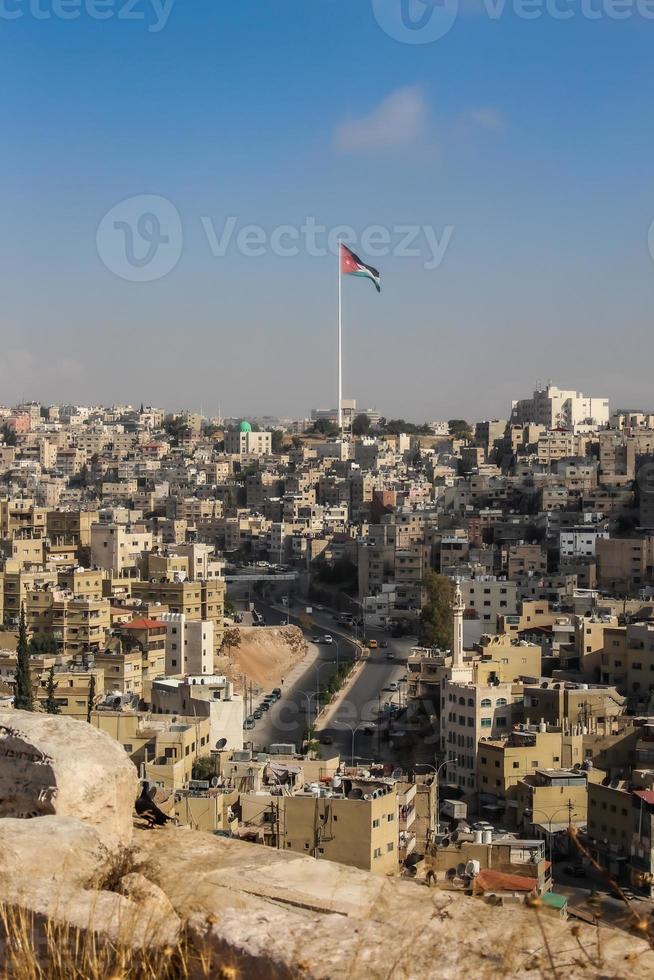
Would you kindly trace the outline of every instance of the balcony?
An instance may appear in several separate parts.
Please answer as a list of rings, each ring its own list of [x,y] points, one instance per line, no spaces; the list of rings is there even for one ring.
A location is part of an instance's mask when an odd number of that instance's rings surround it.
[[[415,849],[417,842],[416,835],[402,830],[399,835],[399,859],[403,862]]]

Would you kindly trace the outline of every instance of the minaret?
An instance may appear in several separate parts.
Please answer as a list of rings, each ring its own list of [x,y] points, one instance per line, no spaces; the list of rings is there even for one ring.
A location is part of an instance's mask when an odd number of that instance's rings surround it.
[[[463,622],[464,604],[458,580],[457,579],[452,608],[453,616],[453,633],[452,664],[453,668],[460,668],[464,666],[463,651]]]

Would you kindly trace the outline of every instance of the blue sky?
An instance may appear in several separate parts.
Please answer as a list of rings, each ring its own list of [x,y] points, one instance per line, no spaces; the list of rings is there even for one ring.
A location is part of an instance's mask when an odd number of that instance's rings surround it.
[[[308,216],[328,228],[349,224],[360,235],[373,224],[387,230],[391,254],[367,257],[383,274],[382,294],[360,279],[344,282],[345,393],[390,415],[410,418],[505,417],[511,401],[545,380],[611,397],[612,404],[651,407],[653,266],[647,235],[654,216],[654,184],[651,177],[654,24],[631,7],[628,20],[603,17],[591,21],[569,0],[573,18],[524,20],[508,6],[495,20],[478,0],[467,0],[450,31],[435,43],[402,44],[382,30],[370,0],[256,0],[233,5],[220,0],[177,0],[160,31],[152,0],[136,0],[137,20],[124,20],[125,0],[104,0],[111,17],[99,22],[82,8],[77,19],[61,20],[51,0],[0,0],[1,184],[0,403],[27,397],[56,400],[149,402],[233,413],[301,414],[335,402],[336,265],[333,255],[308,255],[301,239],[293,257],[275,255],[268,238],[279,225],[302,226]],[[162,277],[141,283],[116,275],[97,232],[104,216],[123,201],[152,194],[173,204],[182,228],[175,265]],[[257,225],[267,237],[262,256],[249,256],[232,240],[223,256],[211,254],[207,225],[219,236],[229,215],[237,227]],[[421,232],[415,257],[396,254],[402,226],[428,227],[447,246],[438,267],[426,268],[431,255]]]

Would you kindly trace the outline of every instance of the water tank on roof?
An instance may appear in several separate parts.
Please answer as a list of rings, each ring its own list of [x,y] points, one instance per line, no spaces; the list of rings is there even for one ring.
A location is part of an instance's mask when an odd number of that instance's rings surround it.
[[[490,845],[492,842],[492,829],[482,830],[482,843],[485,845]]]
[[[482,830],[474,830],[473,837],[474,843],[479,845],[483,843],[483,834]]]

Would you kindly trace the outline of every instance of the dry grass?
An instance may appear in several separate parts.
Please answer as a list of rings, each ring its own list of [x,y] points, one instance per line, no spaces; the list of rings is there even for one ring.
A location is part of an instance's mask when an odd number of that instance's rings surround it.
[[[202,980],[209,977],[218,980],[237,980],[242,973],[234,966],[219,961],[206,949],[185,935],[176,944],[157,948],[134,948],[128,945],[116,944],[88,930],[83,931],[36,916],[20,908],[0,904],[0,980],[128,980]]]

